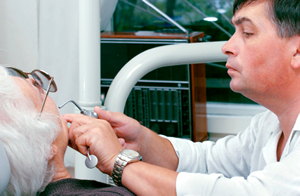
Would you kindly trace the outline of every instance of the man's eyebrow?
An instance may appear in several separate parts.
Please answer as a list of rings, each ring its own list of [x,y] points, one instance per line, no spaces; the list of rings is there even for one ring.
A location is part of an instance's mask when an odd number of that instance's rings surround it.
[[[252,22],[249,18],[245,17],[240,17],[242,18],[237,18],[237,19],[233,21],[232,19],[230,22],[231,24],[235,25],[239,25],[246,21],[252,23]]]

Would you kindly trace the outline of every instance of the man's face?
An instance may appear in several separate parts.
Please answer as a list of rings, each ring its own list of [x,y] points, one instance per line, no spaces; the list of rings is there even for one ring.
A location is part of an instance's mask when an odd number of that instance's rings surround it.
[[[275,26],[270,20],[267,10],[267,4],[264,2],[253,2],[237,11],[233,17],[232,22],[236,28],[236,32],[226,44],[222,48],[223,53],[229,56],[226,66],[228,69],[228,73],[232,78],[230,86],[233,91],[242,93],[245,96],[258,102],[262,98],[270,96],[276,96],[284,86],[288,84],[288,79],[286,73],[290,72],[290,66],[289,66],[292,57],[289,45],[291,41],[285,38],[280,38],[277,34]]]
[[[37,112],[39,113],[41,109],[44,98],[46,94],[45,93],[43,89],[36,83],[34,79],[30,78],[24,79],[19,77],[15,77],[11,76],[16,84],[17,85],[19,86],[21,91],[22,91],[23,96],[27,97],[32,100],[33,103]],[[67,147],[68,141],[68,130],[66,122],[63,119],[62,126],[62,130],[54,142],[59,149],[60,153],[63,155]],[[51,113],[60,116],[59,112],[55,103],[52,98],[48,95],[43,111],[45,113]]]
[[[20,88],[24,96],[30,98],[32,101],[35,107],[37,112],[40,112],[45,95],[46,95],[43,89],[36,83],[34,79],[30,78],[24,79],[19,77],[15,77],[11,76],[16,83]],[[59,115],[58,109],[57,108],[53,100],[52,100],[48,95],[47,100],[45,103],[44,112],[55,113],[53,114]]]

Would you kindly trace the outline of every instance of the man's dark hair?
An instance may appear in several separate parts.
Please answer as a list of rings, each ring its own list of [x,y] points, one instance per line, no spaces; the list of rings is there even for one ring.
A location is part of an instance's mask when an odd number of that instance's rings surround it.
[[[233,14],[234,14],[241,8],[250,4],[254,2],[262,2],[266,1],[268,3],[269,7],[269,13],[270,19],[275,25],[277,29],[278,35],[283,38],[286,37],[291,37],[296,35],[300,35],[300,0],[235,0],[233,7]]]

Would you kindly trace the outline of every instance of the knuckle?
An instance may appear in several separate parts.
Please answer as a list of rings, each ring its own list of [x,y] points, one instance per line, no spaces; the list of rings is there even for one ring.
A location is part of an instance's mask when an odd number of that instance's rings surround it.
[[[93,134],[98,134],[101,130],[99,127],[95,127],[93,128],[89,131]]]
[[[109,122],[105,120],[101,120],[101,123],[106,126],[110,126],[110,123]]]

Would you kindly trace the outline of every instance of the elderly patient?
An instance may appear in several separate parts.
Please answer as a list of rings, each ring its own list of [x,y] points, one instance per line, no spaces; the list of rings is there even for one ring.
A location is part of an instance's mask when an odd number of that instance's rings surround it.
[[[95,195],[111,195],[115,193],[119,195],[133,195],[127,189],[123,188],[114,187],[94,181],[71,179],[72,178],[64,166],[64,155],[69,141],[68,134],[68,129],[66,125],[66,121],[62,120],[54,102],[50,97],[47,97],[48,91],[52,92],[56,92],[56,86],[53,78],[43,72],[35,70],[31,74],[34,78],[28,78],[28,74],[14,68],[5,68],[0,65],[0,139],[3,143],[5,149],[11,166],[11,176],[10,181],[3,195],[34,195],[38,194],[43,195],[71,195],[78,194],[83,195],[87,193]],[[43,89],[48,90],[45,94]]]

